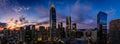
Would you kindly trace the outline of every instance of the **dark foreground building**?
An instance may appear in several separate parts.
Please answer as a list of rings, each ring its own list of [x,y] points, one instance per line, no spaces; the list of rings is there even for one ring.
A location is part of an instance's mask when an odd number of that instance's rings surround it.
[[[111,21],[109,26],[111,27],[109,28],[110,30],[110,44],[120,44],[120,19],[116,19],[118,20],[113,20]]]

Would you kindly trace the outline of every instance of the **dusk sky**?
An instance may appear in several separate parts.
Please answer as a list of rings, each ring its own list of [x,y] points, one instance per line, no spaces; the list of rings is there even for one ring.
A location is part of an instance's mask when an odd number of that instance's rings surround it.
[[[77,23],[77,28],[82,29],[95,28],[97,24],[96,23],[97,19],[96,21],[97,17],[96,17],[99,11],[102,11],[108,14],[108,23],[112,20],[116,19],[120,19],[120,0],[0,0],[0,22],[4,22],[9,24],[9,23],[13,22],[12,23],[18,24],[22,22],[26,23],[27,24],[32,24],[37,23],[41,24],[45,25],[43,24],[48,24],[49,22],[50,9],[50,5],[53,4],[55,5],[57,20],[57,22],[64,22],[65,24],[66,20],[66,16],[71,16],[72,22],[73,23]]]

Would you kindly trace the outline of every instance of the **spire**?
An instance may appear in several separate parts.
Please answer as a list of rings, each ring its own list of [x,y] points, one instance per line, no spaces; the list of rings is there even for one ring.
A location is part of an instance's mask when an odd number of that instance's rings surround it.
[[[51,4],[51,8],[55,8],[54,4]]]

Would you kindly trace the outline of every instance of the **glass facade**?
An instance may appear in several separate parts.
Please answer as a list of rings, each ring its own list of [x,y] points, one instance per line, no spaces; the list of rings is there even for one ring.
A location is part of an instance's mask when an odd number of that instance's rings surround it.
[[[50,30],[51,28],[50,33],[51,33],[50,36],[52,41],[54,41],[56,36],[56,13],[54,5],[52,3],[50,10]]]
[[[107,29],[107,14],[103,12],[100,11],[98,14],[97,19],[97,24],[99,28],[100,26],[101,24],[104,29]]]
[[[98,44],[106,44],[107,42],[107,14],[103,12],[100,11],[97,16],[97,21],[98,29],[97,38]]]

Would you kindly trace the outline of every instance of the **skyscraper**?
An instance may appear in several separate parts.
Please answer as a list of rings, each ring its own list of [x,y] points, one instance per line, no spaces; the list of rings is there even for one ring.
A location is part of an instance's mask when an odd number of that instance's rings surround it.
[[[50,33],[51,41],[55,41],[56,35],[56,13],[55,6],[52,4],[50,8],[50,31],[51,35]]]
[[[72,17],[68,16],[66,18],[66,32],[68,39],[71,35],[71,18]]]
[[[44,27],[45,26],[39,26],[39,30],[38,34],[39,32],[38,37],[38,43],[42,41],[42,35],[43,31],[42,31]]]
[[[62,30],[60,29],[62,29],[61,24],[62,23],[58,23],[58,27],[56,31],[56,35],[59,40],[61,38],[61,34],[60,34]]]
[[[3,38],[1,39],[3,39],[1,44],[7,44],[8,43],[7,39],[8,41],[10,34],[10,30],[9,30],[6,28],[4,28],[3,31]]]
[[[23,42],[25,38],[24,39],[25,35],[25,29],[22,27],[20,27],[19,34],[20,39],[18,40],[22,43]]]
[[[48,40],[47,33],[47,31],[44,26],[40,26],[39,28],[42,35],[42,41],[45,42]]]
[[[97,44],[97,28],[96,28],[92,30],[91,33],[91,39],[93,44]]]
[[[28,44],[36,44],[37,43],[37,39],[38,35],[37,34],[37,30],[35,30],[35,25],[27,25],[25,29],[25,42]]]
[[[107,14],[103,12],[100,11],[97,16],[97,21],[98,31],[98,35],[97,33],[98,38],[97,41],[98,39],[98,44],[106,44],[107,40]]]
[[[100,11],[97,16],[97,25],[98,29],[100,29],[101,24],[103,28],[101,29],[107,29],[107,14],[101,11]]]
[[[71,32],[72,36],[73,40],[76,36],[76,23],[73,23],[72,26],[72,34]]]
[[[31,25],[27,25],[25,31],[25,40],[26,44],[32,44],[32,34]]]
[[[76,33],[76,23],[73,23],[72,26],[72,31],[75,31]]]
[[[30,25],[30,30],[32,30],[32,43],[35,44],[37,43],[37,39],[38,35],[36,34],[38,34],[36,28],[35,30],[35,25]]]
[[[48,41],[50,41],[50,27],[46,27],[47,33]]]
[[[58,31],[57,32],[60,38],[61,39],[65,38],[65,31],[63,27],[63,23],[61,22],[59,22],[58,25]]]
[[[110,30],[110,44],[120,44],[120,19],[116,19],[118,20],[113,20],[111,21],[109,26],[111,27],[109,28]]]

